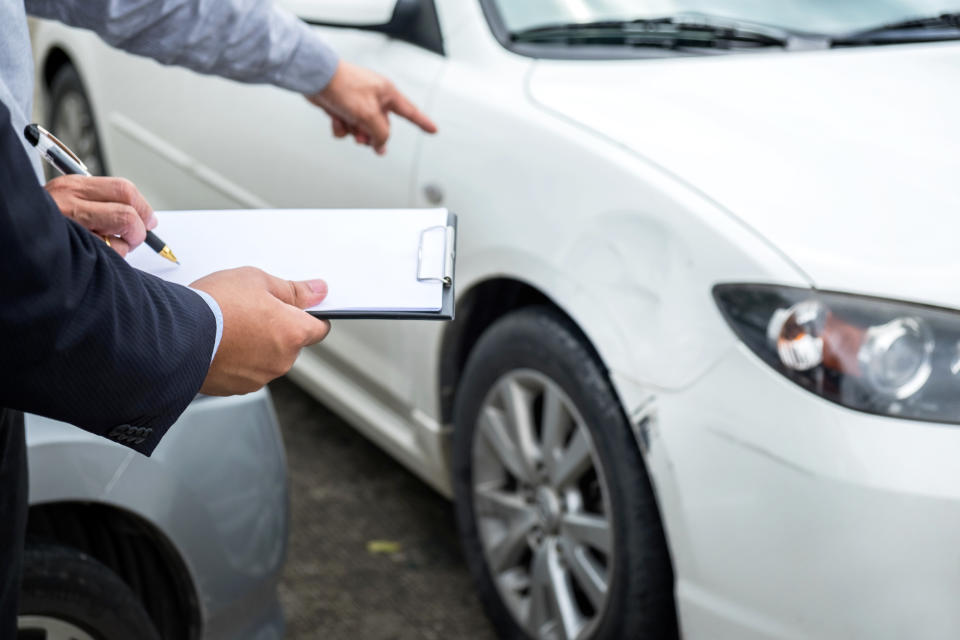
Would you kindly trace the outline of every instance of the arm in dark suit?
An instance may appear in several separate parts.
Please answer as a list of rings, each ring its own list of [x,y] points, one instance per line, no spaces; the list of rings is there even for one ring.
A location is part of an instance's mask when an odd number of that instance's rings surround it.
[[[4,104],[0,102],[0,406],[27,411],[70,422],[86,430],[112,438],[148,455],[202,386],[209,367],[216,329],[214,315],[200,296],[185,287],[170,284],[131,268],[99,238],[62,216],[53,201],[40,186]]]

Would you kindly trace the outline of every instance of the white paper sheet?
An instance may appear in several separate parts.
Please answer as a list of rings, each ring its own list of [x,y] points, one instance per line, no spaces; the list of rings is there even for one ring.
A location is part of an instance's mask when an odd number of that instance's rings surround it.
[[[328,296],[313,311],[436,311],[442,307],[443,283],[417,280],[418,256],[423,235],[423,273],[441,273],[443,255],[442,234],[421,232],[432,227],[447,225],[446,209],[399,210],[287,210],[177,211],[157,212],[160,225],[153,231],[168,244],[182,263],[178,266],[160,257],[144,244],[127,256],[132,266],[170,281],[186,285],[211,272],[242,266],[255,266],[273,275],[290,280],[323,279],[328,283]]]

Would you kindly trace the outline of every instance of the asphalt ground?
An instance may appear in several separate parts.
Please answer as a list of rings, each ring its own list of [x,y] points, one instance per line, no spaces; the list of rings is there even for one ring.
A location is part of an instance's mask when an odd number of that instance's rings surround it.
[[[288,640],[363,640],[494,640],[495,636],[481,609],[464,562],[457,535],[452,504],[350,427],[341,418],[284,378],[270,385],[284,437],[288,460],[292,509],[290,547],[279,594],[286,614]]]

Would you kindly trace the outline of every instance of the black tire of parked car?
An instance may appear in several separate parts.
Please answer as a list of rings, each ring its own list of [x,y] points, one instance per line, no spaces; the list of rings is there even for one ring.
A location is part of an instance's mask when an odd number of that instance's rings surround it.
[[[19,611],[20,616],[35,616],[63,621],[85,631],[96,640],[160,640],[160,636],[139,599],[119,577],[104,565],[86,554],[66,547],[45,545],[28,545],[24,555],[23,578]],[[46,637],[37,633],[21,631],[19,636],[33,638]]]
[[[613,515],[614,555],[617,568],[610,586],[607,607],[591,640],[663,640],[677,637],[673,576],[669,554],[653,491],[639,449],[602,364],[577,328],[561,314],[547,307],[531,307],[510,313],[497,321],[481,336],[470,355],[455,399],[453,459],[457,518],[466,558],[486,611],[501,638],[519,640],[528,638],[501,598],[486,563],[474,515],[471,462],[474,433],[480,408],[493,384],[506,373],[518,369],[532,369],[550,378],[570,397],[589,428],[609,490]]]
[[[48,100],[47,121],[50,131],[61,139],[76,152],[94,175],[108,175],[102,152],[99,133],[88,95],[78,72],[72,64],[65,63],[55,73],[48,89]],[[70,98],[76,99],[93,135],[93,147],[88,150],[76,148],[74,141],[65,138],[63,130],[63,123],[59,122],[62,104]],[[45,169],[52,172],[47,177],[54,177],[60,174],[45,164]]]

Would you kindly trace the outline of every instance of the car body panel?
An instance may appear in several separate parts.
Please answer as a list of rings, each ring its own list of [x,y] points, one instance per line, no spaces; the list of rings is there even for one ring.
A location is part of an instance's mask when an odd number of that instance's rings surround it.
[[[282,638],[284,626],[276,589],[284,561],[288,529],[288,509],[285,453],[269,393],[265,390],[234,398],[201,397],[194,401],[168,432],[150,458],[64,423],[36,416],[27,416],[31,506],[53,502],[95,502],[134,514],[153,526],[175,549],[191,577],[199,601],[204,640],[235,638]]]
[[[960,288],[954,276],[960,269],[954,238],[960,231],[960,193],[955,187],[960,170],[960,156],[949,151],[960,139],[960,92],[944,79],[960,72],[960,44],[954,42],[834,51],[793,52],[599,64],[545,60],[537,64],[528,81],[532,98],[546,109],[641,154],[748,224],[782,251],[820,288],[853,291],[960,308]]]
[[[737,345],[706,376],[684,392],[659,395],[648,414],[653,432],[647,459],[658,472],[667,466],[679,500],[669,502],[667,524],[678,581],[677,598],[687,636],[719,639],[764,638],[953,638],[960,627],[960,616],[952,602],[960,584],[956,569],[960,556],[953,539],[960,522],[960,472],[953,462],[960,453],[960,434],[955,427],[872,416],[844,409],[804,391],[766,367],[747,348]],[[673,535],[682,522],[684,536]]]

